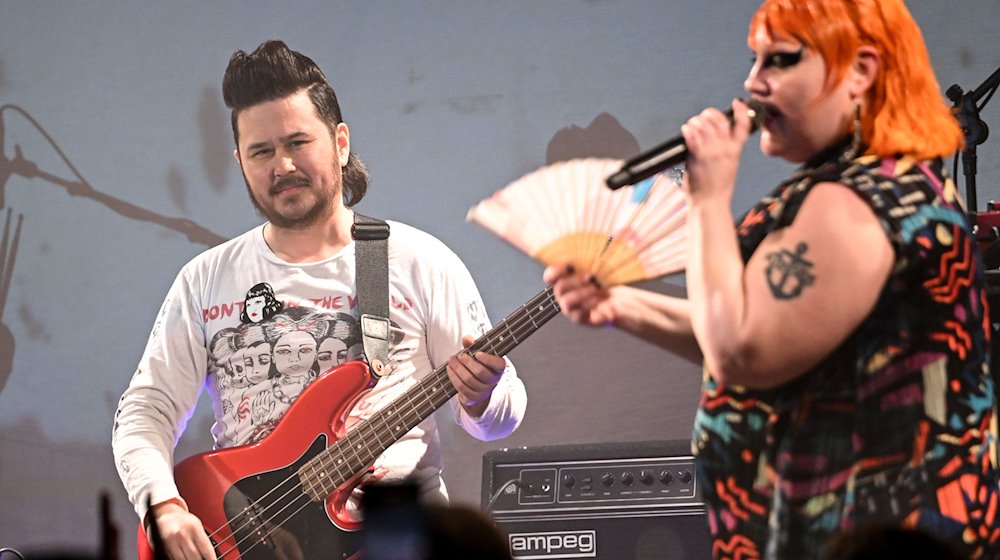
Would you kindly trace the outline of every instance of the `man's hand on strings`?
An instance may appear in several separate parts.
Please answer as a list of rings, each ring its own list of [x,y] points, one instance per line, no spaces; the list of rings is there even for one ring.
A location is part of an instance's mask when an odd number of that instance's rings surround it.
[[[481,351],[472,353],[462,352],[449,358],[447,369],[448,376],[458,393],[457,397],[459,402],[471,417],[478,418],[486,410],[493,390],[499,381],[506,367],[506,362],[503,357]],[[470,347],[476,339],[467,335],[462,338],[462,343],[465,348]]]
[[[152,507],[149,514],[156,523],[158,528],[166,555],[172,560],[215,560],[216,556],[211,542],[205,533],[204,527],[199,519],[180,505],[174,502],[165,502]]]

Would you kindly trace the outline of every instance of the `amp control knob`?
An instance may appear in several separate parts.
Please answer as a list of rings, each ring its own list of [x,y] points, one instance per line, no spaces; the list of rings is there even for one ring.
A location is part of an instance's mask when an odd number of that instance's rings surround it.
[[[576,484],[576,479],[574,475],[570,474],[565,474],[562,478],[562,485],[568,488],[573,488]]]
[[[651,472],[645,469],[640,471],[639,479],[642,484],[648,485],[653,484],[654,478]]]
[[[631,486],[634,482],[634,476],[630,471],[625,471],[621,474],[620,479],[623,484],[627,486]]]
[[[613,485],[615,479],[613,475],[609,473],[604,473],[601,478],[601,482],[604,486],[609,487]]]
[[[693,476],[691,472],[687,470],[685,470],[680,473],[680,480],[684,483],[686,484],[691,482],[693,478]]]
[[[673,477],[669,470],[663,469],[659,474],[657,478],[664,484],[668,485],[672,483]]]

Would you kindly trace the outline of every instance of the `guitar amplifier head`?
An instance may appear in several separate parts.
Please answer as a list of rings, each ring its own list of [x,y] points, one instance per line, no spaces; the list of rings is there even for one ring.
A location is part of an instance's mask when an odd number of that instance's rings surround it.
[[[559,445],[496,449],[483,454],[482,507],[506,533],[512,558],[518,560],[589,558],[635,560],[710,559],[710,541],[689,440]]]

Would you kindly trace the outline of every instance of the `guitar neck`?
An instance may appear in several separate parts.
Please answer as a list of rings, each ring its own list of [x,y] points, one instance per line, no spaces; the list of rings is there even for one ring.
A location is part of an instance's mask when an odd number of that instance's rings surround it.
[[[413,387],[392,401],[300,468],[299,474],[308,493],[316,499],[322,499],[359,472],[369,467],[386,449],[427,418],[457,393],[447,374],[447,366],[443,365],[422,379]],[[464,353],[483,351],[497,355],[505,355],[557,314],[559,309],[551,287],[547,287],[475,341]]]

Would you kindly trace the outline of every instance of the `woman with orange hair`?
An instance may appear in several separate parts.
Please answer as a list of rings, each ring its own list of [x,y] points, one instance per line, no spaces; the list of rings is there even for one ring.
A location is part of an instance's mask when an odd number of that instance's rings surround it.
[[[939,90],[920,31],[901,0],[766,0],[749,23],[748,43],[756,58],[744,86],[765,113],[759,149],[801,166],[734,225],[731,204],[741,153],[751,131],[747,106],[734,100],[732,122],[720,110],[708,109],[681,127],[689,153],[684,187],[688,198],[689,260],[686,272],[687,300],[627,287],[603,289],[563,266],[545,271],[566,316],[585,325],[613,325],[704,364],[705,375],[693,442],[715,555],[719,558],[818,558],[830,536],[866,525],[888,523],[936,534],[969,557],[996,557],[1000,551],[995,390],[989,371],[989,322],[983,268],[957,188],[943,168],[943,158],[962,147],[962,133]]]

